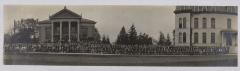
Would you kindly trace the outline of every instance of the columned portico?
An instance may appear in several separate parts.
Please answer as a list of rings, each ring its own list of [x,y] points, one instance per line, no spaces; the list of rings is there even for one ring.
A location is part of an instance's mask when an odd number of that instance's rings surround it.
[[[77,20],[55,20],[51,22],[52,31],[51,32],[52,36],[51,34],[51,42],[63,42],[61,41],[66,42],[65,40],[67,39],[68,43],[69,42],[74,41],[71,39],[77,39],[75,40],[80,41],[79,35],[79,31],[80,27],[79,28],[80,24],[79,26],[80,22]],[[54,30],[58,30],[56,24],[57,24],[61,25],[59,27],[59,34],[54,33]],[[74,29],[72,25],[76,24],[75,25],[77,26],[73,26],[77,28]],[[59,36],[59,39],[55,39],[58,38],[56,35],[60,35]],[[71,36],[75,36],[77,38],[75,38]],[[67,34],[67,38],[66,37]]]
[[[94,24],[96,24],[96,22],[89,19],[82,18],[82,16],[75,13],[71,11],[66,8],[65,8],[60,11],[50,16],[49,15],[49,20],[47,20],[50,28],[49,28],[49,35],[44,35],[49,37],[48,38],[43,38],[47,40],[51,40],[50,42],[56,43],[61,42],[80,42],[80,40],[99,40],[99,34],[96,29],[95,29]],[[48,31],[44,31],[44,32],[48,32]],[[94,28],[92,28],[93,26]]]

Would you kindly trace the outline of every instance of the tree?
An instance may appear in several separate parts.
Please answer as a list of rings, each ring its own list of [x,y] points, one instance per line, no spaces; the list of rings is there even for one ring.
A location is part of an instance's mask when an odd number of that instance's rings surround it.
[[[106,43],[107,40],[105,35],[103,35],[102,39],[102,43]]]
[[[129,44],[133,45],[137,43],[137,37],[138,39],[137,34],[134,24],[133,23],[129,30],[128,35],[129,33],[129,38],[128,36],[129,40]]]
[[[127,34],[124,26],[123,26],[119,34],[118,35],[117,39],[116,44],[127,44],[128,38],[128,34]]]
[[[4,35],[4,43],[11,43],[11,35],[7,33],[5,34]]]
[[[105,44],[106,43],[107,44],[111,44],[110,41],[109,37],[107,37],[106,40]]]
[[[163,33],[161,31],[160,33],[158,45],[164,45],[165,43],[165,38]]]
[[[167,36],[166,44],[167,46],[171,45],[170,37],[168,33]]]
[[[152,40],[151,36],[150,38],[148,34],[144,33],[145,34],[140,33],[137,37],[138,37],[137,43],[135,44],[144,45],[148,45],[152,44]]]

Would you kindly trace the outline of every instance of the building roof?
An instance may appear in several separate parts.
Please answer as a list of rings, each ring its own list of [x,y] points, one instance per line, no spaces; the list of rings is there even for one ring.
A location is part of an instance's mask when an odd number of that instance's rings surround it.
[[[175,14],[184,13],[192,13],[196,14],[203,13],[211,13],[224,14],[228,14],[237,15],[238,12],[237,7],[238,6],[176,6],[176,8],[174,12]]]
[[[92,24],[96,24],[96,22],[92,20],[83,18],[81,19],[81,23],[85,23]]]
[[[80,23],[91,24],[96,24],[96,22],[92,20],[83,18],[82,17],[80,21],[82,22]],[[38,24],[50,24],[52,22],[49,20],[42,20],[44,21],[39,21]]]
[[[52,22],[50,20],[53,19],[79,19],[81,23],[90,24],[96,24],[96,22],[92,20],[88,19],[82,18],[82,16],[77,14],[78,13],[74,13],[74,12],[70,10],[65,7],[63,8],[65,9],[63,9],[58,12],[54,14],[49,17],[49,20],[47,20],[40,21],[37,23],[42,24],[49,24]]]
[[[42,20],[44,21],[39,21],[38,24],[50,24],[51,23],[50,20]]]
[[[65,7],[63,7],[65,8],[61,10],[54,14],[49,17],[51,19],[64,18],[79,18],[79,20],[82,16],[77,14],[77,13],[74,12],[70,10]]]

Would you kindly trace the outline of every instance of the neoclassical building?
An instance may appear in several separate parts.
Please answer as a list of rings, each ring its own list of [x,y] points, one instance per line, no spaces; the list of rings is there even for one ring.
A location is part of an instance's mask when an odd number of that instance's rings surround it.
[[[65,7],[63,7],[65,8],[56,13],[50,16],[48,20],[39,21],[38,23],[39,39],[40,42],[77,42],[79,41],[88,39],[89,40],[99,40],[100,38],[100,36],[97,29],[95,27],[96,22],[92,20],[88,19],[82,18],[82,16],[70,10]]]
[[[176,6],[176,8],[174,12],[175,14],[175,21],[174,40],[174,45],[179,46],[227,46],[231,47],[232,50],[237,51],[236,46],[237,48],[237,6]]]

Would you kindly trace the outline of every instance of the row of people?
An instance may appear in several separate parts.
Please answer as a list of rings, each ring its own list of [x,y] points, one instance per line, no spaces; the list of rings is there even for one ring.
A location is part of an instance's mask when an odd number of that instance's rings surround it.
[[[64,43],[66,44],[58,43],[60,44],[54,43],[51,43],[47,44],[8,44],[4,45],[4,48],[6,52],[46,52],[65,53],[87,53],[106,54],[119,54],[138,55],[197,55],[204,54],[202,55],[217,54],[223,54],[228,53],[228,48],[226,47],[191,47],[187,46],[183,47],[167,46],[149,45],[120,45],[102,44],[84,44]]]

